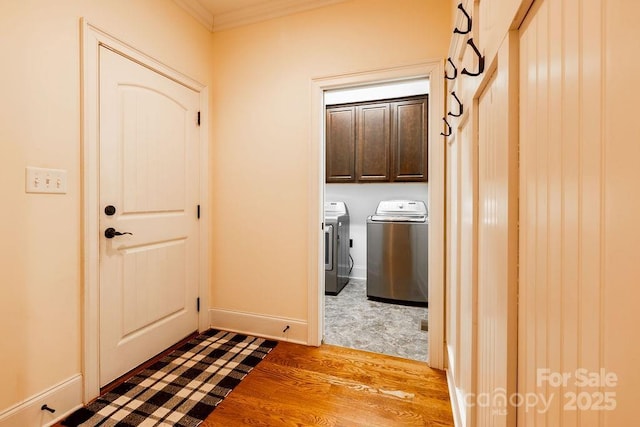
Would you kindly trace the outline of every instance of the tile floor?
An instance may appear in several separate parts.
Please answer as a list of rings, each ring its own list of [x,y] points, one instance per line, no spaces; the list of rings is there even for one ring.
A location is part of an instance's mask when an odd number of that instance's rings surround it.
[[[420,330],[421,319],[427,319],[427,307],[415,307],[368,300],[366,294],[366,280],[351,279],[338,296],[325,295],[325,343],[330,344],[402,357],[426,362],[428,353],[427,338],[427,332]]]

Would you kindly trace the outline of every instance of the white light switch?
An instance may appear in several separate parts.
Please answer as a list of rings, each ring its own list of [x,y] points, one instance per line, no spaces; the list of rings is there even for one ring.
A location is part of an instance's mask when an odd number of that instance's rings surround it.
[[[54,193],[65,194],[67,191],[67,171],[59,169],[49,169],[33,167],[26,167],[26,193]]]

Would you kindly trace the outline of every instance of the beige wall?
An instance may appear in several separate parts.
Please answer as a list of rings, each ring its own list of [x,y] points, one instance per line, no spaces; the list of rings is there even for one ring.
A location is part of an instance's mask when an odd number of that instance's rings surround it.
[[[451,8],[449,3],[439,0],[355,0],[320,9],[214,34],[215,81],[212,89],[214,122],[212,130],[214,145],[212,152],[213,236],[212,307],[269,316],[286,317],[307,321],[308,195],[310,122],[311,118],[311,78],[411,64],[445,56],[448,47]]]
[[[2,199],[0,254],[0,411],[81,372],[81,214],[80,69],[79,19],[84,16],[92,23],[132,44],[141,50],[206,85],[211,85],[211,35],[170,0],[62,0],[53,2],[32,0],[0,0],[0,50],[2,65],[0,69],[0,172]],[[69,186],[67,195],[24,194],[24,171],[26,165],[68,169]]]
[[[82,238],[80,79],[79,18],[83,18],[212,89],[212,147],[211,151],[213,260],[212,307],[307,320],[307,188],[310,129],[310,78],[414,63],[445,56],[451,19],[449,3],[438,0],[357,0],[211,35],[170,0],[61,0],[56,2],[0,0],[0,94],[0,145],[2,208],[0,227],[0,338],[0,412],[81,372]],[[24,170],[27,165],[67,169],[69,182],[67,195],[41,195],[24,193]]]

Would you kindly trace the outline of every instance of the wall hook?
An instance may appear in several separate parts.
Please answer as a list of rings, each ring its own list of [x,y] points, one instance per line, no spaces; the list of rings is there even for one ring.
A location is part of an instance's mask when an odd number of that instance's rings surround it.
[[[56,412],[55,409],[50,408],[47,404],[45,404],[41,406],[41,410],[47,411],[51,413],[55,413]]]
[[[445,70],[445,79],[450,80],[454,80],[457,76],[458,72],[457,68],[451,59],[451,57],[449,57],[447,61],[450,63],[453,68],[453,76],[449,76],[447,72]]]
[[[460,73],[471,76],[478,76],[484,72],[485,63],[485,59],[484,57],[475,45],[472,38],[467,39],[467,43],[471,46],[478,58],[478,72],[471,72],[464,68]]]
[[[465,30],[460,30],[456,27],[454,30],[454,33],[463,35],[468,33],[471,32],[472,26],[472,19],[468,13],[467,13],[462,4],[461,2],[458,6],[458,10],[459,8],[467,19],[467,29]]]
[[[454,90],[453,92],[452,90],[451,94],[454,98],[458,104],[458,112],[459,113],[455,114],[449,111],[448,114],[449,115],[453,117],[460,117],[463,113],[463,105],[457,96]]]
[[[442,133],[441,131],[440,135],[447,137],[451,135],[452,135],[452,128],[451,126],[446,119],[446,117],[442,117],[444,122],[447,127],[447,131],[446,133]]]

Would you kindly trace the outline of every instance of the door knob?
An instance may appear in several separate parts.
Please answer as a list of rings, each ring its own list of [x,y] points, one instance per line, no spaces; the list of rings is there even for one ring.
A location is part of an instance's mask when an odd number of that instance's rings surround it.
[[[110,227],[105,230],[104,234],[106,238],[110,239],[116,236],[129,235],[133,235],[133,233],[129,232],[119,232],[115,230],[116,229]]]

